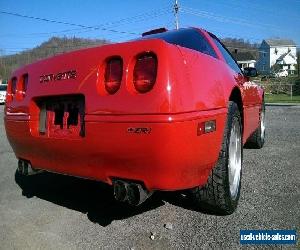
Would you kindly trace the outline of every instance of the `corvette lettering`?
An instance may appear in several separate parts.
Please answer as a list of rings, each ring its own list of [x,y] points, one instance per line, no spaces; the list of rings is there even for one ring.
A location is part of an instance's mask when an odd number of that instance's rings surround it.
[[[151,132],[151,128],[144,127],[140,127],[136,128],[131,127],[127,129],[128,134],[129,133],[142,134],[150,134]]]
[[[77,74],[76,70],[68,70],[70,71],[60,72],[56,74],[49,74],[41,75],[39,80],[40,82],[41,83],[55,81],[65,80],[70,79],[76,79],[77,75]]]

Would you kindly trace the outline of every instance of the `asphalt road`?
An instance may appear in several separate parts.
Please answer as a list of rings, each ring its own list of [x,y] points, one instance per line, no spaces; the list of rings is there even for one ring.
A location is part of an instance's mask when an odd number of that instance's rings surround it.
[[[17,162],[6,138],[3,123],[3,105],[0,110],[0,249],[92,249],[96,248],[119,249],[132,249],[204,248],[231,249],[240,248],[239,241],[239,229],[297,229],[299,238],[300,217],[300,107],[267,107],[267,135],[265,147],[260,150],[245,149],[243,170],[242,191],[239,205],[237,211],[231,216],[216,216],[193,210],[189,202],[182,195],[175,193],[158,193],[150,198],[142,207],[133,210],[129,210],[113,201],[111,189],[107,186],[96,182],[48,173],[34,176],[30,182],[15,177],[15,173]],[[165,223],[171,223],[171,230],[164,227]]]

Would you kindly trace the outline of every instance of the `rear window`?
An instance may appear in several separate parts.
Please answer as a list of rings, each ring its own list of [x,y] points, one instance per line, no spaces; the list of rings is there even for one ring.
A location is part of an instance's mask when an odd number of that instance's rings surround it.
[[[217,58],[216,54],[215,52],[206,39],[201,33],[196,30],[192,28],[188,28],[190,29],[182,29],[169,31],[161,33],[154,34],[148,35],[140,39],[152,39],[154,38],[161,39],[169,43],[177,45],[204,53],[214,57]]]
[[[0,85],[0,91],[6,91],[7,89],[7,85]]]
[[[212,34],[210,34],[214,41],[217,46],[222,54],[225,60],[229,67],[230,67],[237,73],[242,73],[240,68],[239,66],[230,53],[226,47],[221,43],[219,39]]]

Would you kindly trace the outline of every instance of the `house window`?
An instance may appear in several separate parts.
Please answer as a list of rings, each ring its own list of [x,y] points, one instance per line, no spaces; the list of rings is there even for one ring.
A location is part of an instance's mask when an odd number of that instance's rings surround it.
[[[262,71],[265,71],[265,65],[262,66]]]
[[[275,53],[277,56],[278,52],[277,48],[275,48],[275,49]]]

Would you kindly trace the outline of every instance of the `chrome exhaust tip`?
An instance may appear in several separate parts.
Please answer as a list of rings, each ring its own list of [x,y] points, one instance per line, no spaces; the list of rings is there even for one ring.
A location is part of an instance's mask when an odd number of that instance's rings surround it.
[[[123,202],[127,200],[127,183],[126,183],[122,181],[115,181],[113,186],[114,188],[114,198],[118,201]]]
[[[22,174],[23,175],[27,176],[29,175],[33,175],[43,172],[43,170],[37,169],[32,168],[32,167],[29,161],[24,160],[20,159],[18,161],[18,172]]]
[[[152,192],[150,192],[144,188],[141,184],[123,181],[124,180],[117,180],[113,182],[114,197],[117,201],[122,202],[128,202],[128,204],[133,206],[137,206],[141,204],[148,198],[152,195]]]
[[[127,188],[128,198],[128,202],[130,205],[137,206],[141,204],[145,201],[150,197],[152,193],[151,193],[147,190],[143,188],[141,184],[129,184]]]
[[[23,174],[23,167],[24,169],[23,161],[22,160],[18,160],[18,168],[17,169],[18,173]]]

